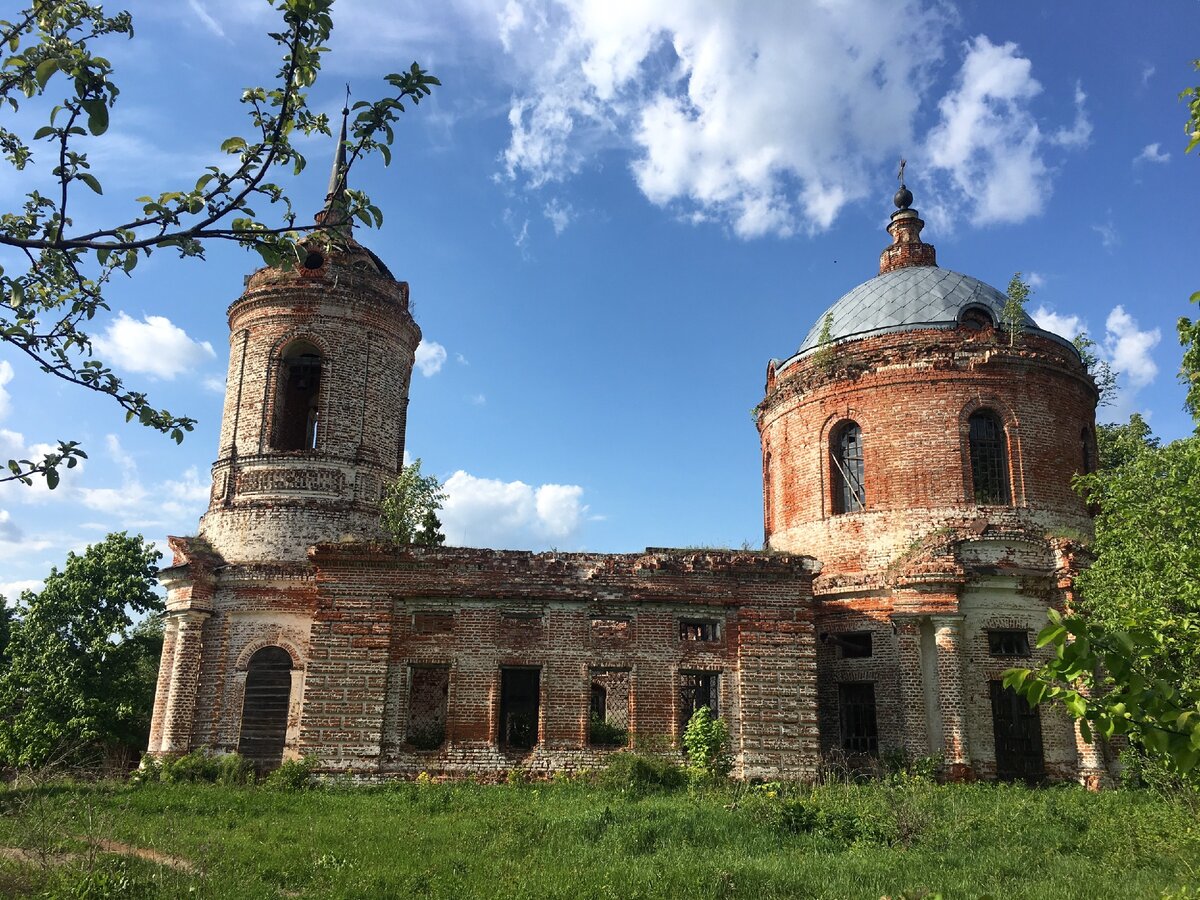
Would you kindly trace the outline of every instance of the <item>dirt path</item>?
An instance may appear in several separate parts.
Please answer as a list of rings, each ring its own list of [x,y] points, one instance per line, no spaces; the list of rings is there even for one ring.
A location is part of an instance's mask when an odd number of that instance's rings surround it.
[[[104,852],[140,859],[187,873],[194,873],[197,867],[189,860],[147,848],[141,848],[112,840],[81,837],[78,838]],[[11,847],[0,847],[0,858],[31,865],[60,866],[83,858],[83,853],[61,852],[43,854],[33,850]]]

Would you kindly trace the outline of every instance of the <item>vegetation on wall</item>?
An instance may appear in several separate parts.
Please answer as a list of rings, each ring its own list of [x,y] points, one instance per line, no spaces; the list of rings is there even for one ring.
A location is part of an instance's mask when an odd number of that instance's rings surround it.
[[[381,523],[385,531],[398,543],[426,546],[441,546],[445,541],[441,522],[437,515],[447,497],[437,477],[421,475],[421,458],[403,466],[399,474],[385,486],[381,504]]]

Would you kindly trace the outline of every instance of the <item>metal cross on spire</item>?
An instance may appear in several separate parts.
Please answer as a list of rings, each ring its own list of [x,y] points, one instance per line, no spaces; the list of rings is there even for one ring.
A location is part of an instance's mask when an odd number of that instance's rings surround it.
[[[904,171],[907,163],[906,159],[902,158],[899,163],[899,169],[897,177],[901,187],[905,187]]]

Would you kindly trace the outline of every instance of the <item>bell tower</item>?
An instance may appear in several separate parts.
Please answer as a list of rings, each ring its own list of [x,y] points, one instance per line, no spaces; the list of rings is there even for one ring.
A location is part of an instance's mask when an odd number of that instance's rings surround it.
[[[265,267],[248,276],[244,293],[229,307],[230,355],[218,457],[213,466],[209,509],[201,521],[200,533],[227,562],[303,561],[307,546],[349,535],[362,540],[380,536],[379,505],[383,485],[402,465],[409,388],[415,352],[422,335],[409,310],[409,285],[395,278],[381,259],[354,239],[346,208],[346,114],[345,110],[328,190],[317,224],[329,226],[328,241],[312,241],[301,250],[303,257],[293,268]]]

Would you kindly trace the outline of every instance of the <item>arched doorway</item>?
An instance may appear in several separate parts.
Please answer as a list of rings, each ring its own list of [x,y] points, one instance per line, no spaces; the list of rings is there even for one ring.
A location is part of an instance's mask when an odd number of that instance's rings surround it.
[[[260,772],[275,769],[282,762],[287,726],[291,684],[292,659],[287,651],[277,646],[267,646],[256,651],[250,659],[247,668],[238,752],[253,762]]]

